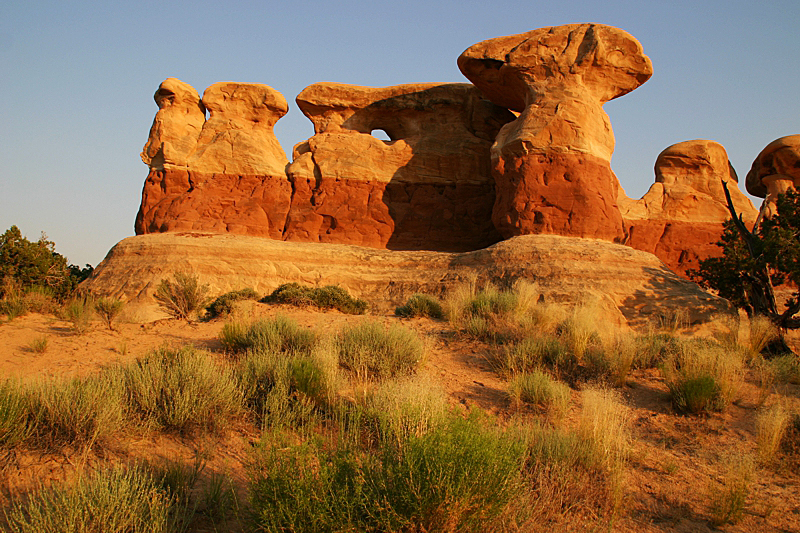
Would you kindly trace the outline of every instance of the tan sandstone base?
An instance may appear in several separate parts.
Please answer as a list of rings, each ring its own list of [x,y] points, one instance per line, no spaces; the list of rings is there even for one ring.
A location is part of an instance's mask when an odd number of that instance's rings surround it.
[[[598,301],[608,319],[618,323],[637,323],[670,309],[685,308],[693,321],[706,321],[712,314],[728,309],[727,302],[706,293],[669,270],[654,255],[604,241],[547,235],[518,236],[477,251],[462,253],[415,251],[393,251],[336,244],[284,242],[249,236],[185,233],[143,235],[124,239],[112,249],[84,286],[94,293],[119,297],[138,307],[147,318],[157,318],[157,309],[151,296],[160,280],[176,271],[192,271],[210,286],[214,295],[250,286],[264,295],[287,281],[319,286],[336,284],[367,300],[378,310],[387,310],[402,303],[416,291],[442,296],[459,285],[472,282],[510,283],[521,277],[536,282],[545,300],[559,302]]]

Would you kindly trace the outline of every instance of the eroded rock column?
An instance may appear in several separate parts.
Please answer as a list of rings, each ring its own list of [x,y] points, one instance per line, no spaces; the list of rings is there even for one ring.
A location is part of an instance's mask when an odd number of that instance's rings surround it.
[[[628,236],[626,243],[634,248],[652,253],[676,272],[685,276],[687,269],[698,267],[700,260],[721,255],[721,249],[716,245],[724,230],[724,222],[730,218],[721,181],[726,181],[735,209],[751,228],[758,213],[751,202],[739,189],[738,178],[722,145],[710,140],[693,140],[675,144],[662,151],[655,162],[655,182],[640,200],[632,200],[620,192],[619,204]]]
[[[291,186],[284,172],[288,161],[273,132],[274,125],[288,110],[288,104],[281,94],[266,85],[228,82],[217,83],[207,88],[201,102],[193,88],[171,77],[161,85],[155,96],[159,109],[149,139],[142,154],[142,160],[150,166],[150,173],[144,187],[142,202],[135,225],[136,234],[185,231],[253,235],[281,239],[291,199]],[[205,121],[205,109],[211,113]]]
[[[623,221],[617,205],[619,185],[609,165],[615,143],[610,122],[602,107],[605,102],[634,90],[652,76],[652,66],[637,40],[620,29],[596,24],[576,24],[540,29],[517,35],[487,40],[470,47],[458,58],[459,69],[492,102],[518,112],[519,117],[501,129],[491,150],[492,171],[496,181],[496,198],[492,221],[504,238],[522,234],[541,233],[600,238],[620,242],[625,236]]]

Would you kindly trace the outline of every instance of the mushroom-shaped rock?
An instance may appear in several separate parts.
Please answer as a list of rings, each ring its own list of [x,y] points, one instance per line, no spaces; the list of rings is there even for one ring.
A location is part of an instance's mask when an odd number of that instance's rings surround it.
[[[178,168],[185,168],[190,154],[194,151],[205,120],[205,109],[197,92],[193,87],[175,78],[166,78],[153,96],[159,109],[153,121],[148,140],[143,149],[140,157],[151,169]]]
[[[297,145],[287,173],[295,191],[286,227],[286,240],[343,243],[391,249],[461,251],[483,248],[501,239],[491,223],[494,189],[489,154],[490,147],[501,126],[514,118],[513,113],[487,102],[471,84],[412,84],[381,88],[374,88],[332,83],[318,83],[308,87],[297,96],[298,106],[314,124],[315,136]],[[390,140],[382,140],[370,134],[381,129]]]
[[[291,199],[291,186],[284,172],[288,161],[273,132],[274,124],[289,110],[285,98],[275,90],[263,84],[225,82],[212,85],[204,93],[202,104],[211,113],[197,136],[194,148],[184,168],[152,169],[147,179],[135,228],[137,234],[184,231],[254,235],[281,239]]]
[[[726,183],[736,210],[749,225],[756,221],[757,211],[751,202],[739,189],[737,176],[722,145],[710,140],[693,140],[675,144],[662,151],[655,163],[655,182],[640,200],[633,200],[620,193],[619,204],[628,236],[626,243],[635,248],[653,253],[677,273],[684,275],[688,269],[697,267],[700,260],[721,254],[717,244],[724,230],[724,223],[730,216],[721,181]]]
[[[470,46],[458,59],[459,68],[492,102],[519,112],[519,117],[502,128],[491,151],[497,198],[493,213],[494,224],[504,237],[532,233],[550,233],[622,241],[625,235],[617,203],[619,184],[610,167],[614,139],[609,119],[601,107],[603,103],[634,90],[652,76],[652,66],[637,40],[621,29],[595,24],[574,24],[540,29],[517,35],[492,39]]]
[[[776,211],[777,196],[792,188],[798,188],[800,184],[800,134],[782,137],[777,139],[766,146],[755,159],[745,181],[747,191],[754,196],[764,198],[758,218],[772,216]]]

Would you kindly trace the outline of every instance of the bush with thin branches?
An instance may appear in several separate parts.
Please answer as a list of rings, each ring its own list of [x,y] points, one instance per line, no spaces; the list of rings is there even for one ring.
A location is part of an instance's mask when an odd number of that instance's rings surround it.
[[[210,299],[208,295],[209,291],[208,285],[200,284],[197,276],[193,274],[184,272],[175,272],[172,280],[162,279],[155,292],[154,297],[163,311],[175,318],[189,320],[206,307]]]

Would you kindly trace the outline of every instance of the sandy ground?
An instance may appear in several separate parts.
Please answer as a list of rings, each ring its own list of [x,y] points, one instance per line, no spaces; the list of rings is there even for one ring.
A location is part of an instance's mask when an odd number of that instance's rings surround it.
[[[627,469],[624,517],[613,525],[612,531],[709,531],[709,490],[722,479],[720,465],[727,455],[755,451],[755,414],[765,397],[754,376],[750,376],[737,401],[722,413],[692,416],[676,415],[667,397],[667,388],[657,370],[635,371],[621,390],[631,409],[630,423],[633,436],[633,452]],[[222,352],[217,337],[224,321],[190,324],[169,319],[146,324],[120,323],[113,332],[97,321],[87,334],[77,335],[70,330],[70,324],[47,315],[30,314],[0,325],[0,379],[19,379],[25,381],[86,375],[113,364],[133,360],[164,344],[174,346],[190,344],[214,352]],[[198,454],[208,460],[205,476],[220,472],[232,477],[239,489],[244,487],[248,447],[259,436],[254,428],[242,422],[226,435],[195,441],[167,435],[124,438],[100,453],[82,454],[68,450],[53,454],[19,454],[5,458],[0,475],[2,498],[51,481],[69,479],[80,464],[124,460],[131,457],[189,459]],[[503,416],[515,414],[506,394],[507,385],[487,363],[488,345],[456,335],[446,323],[423,319],[398,319],[389,315],[365,317],[389,323],[399,321],[425,335],[429,350],[421,373],[443,388],[455,406],[477,406]],[[800,459],[758,469],[743,522],[723,530],[745,532],[779,532],[800,531]],[[334,332],[343,325],[366,319],[362,317],[290,307],[249,304],[242,312],[249,316],[286,314],[301,325],[319,332]],[[782,399],[800,413],[800,386],[786,386],[766,397],[766,404]],[[580,392],[574,389],[571,411],[565,423],[575,424],[580,410]],[[48,339],[47,351],[39,355],[31,349],[31,343],[42,336]]]

